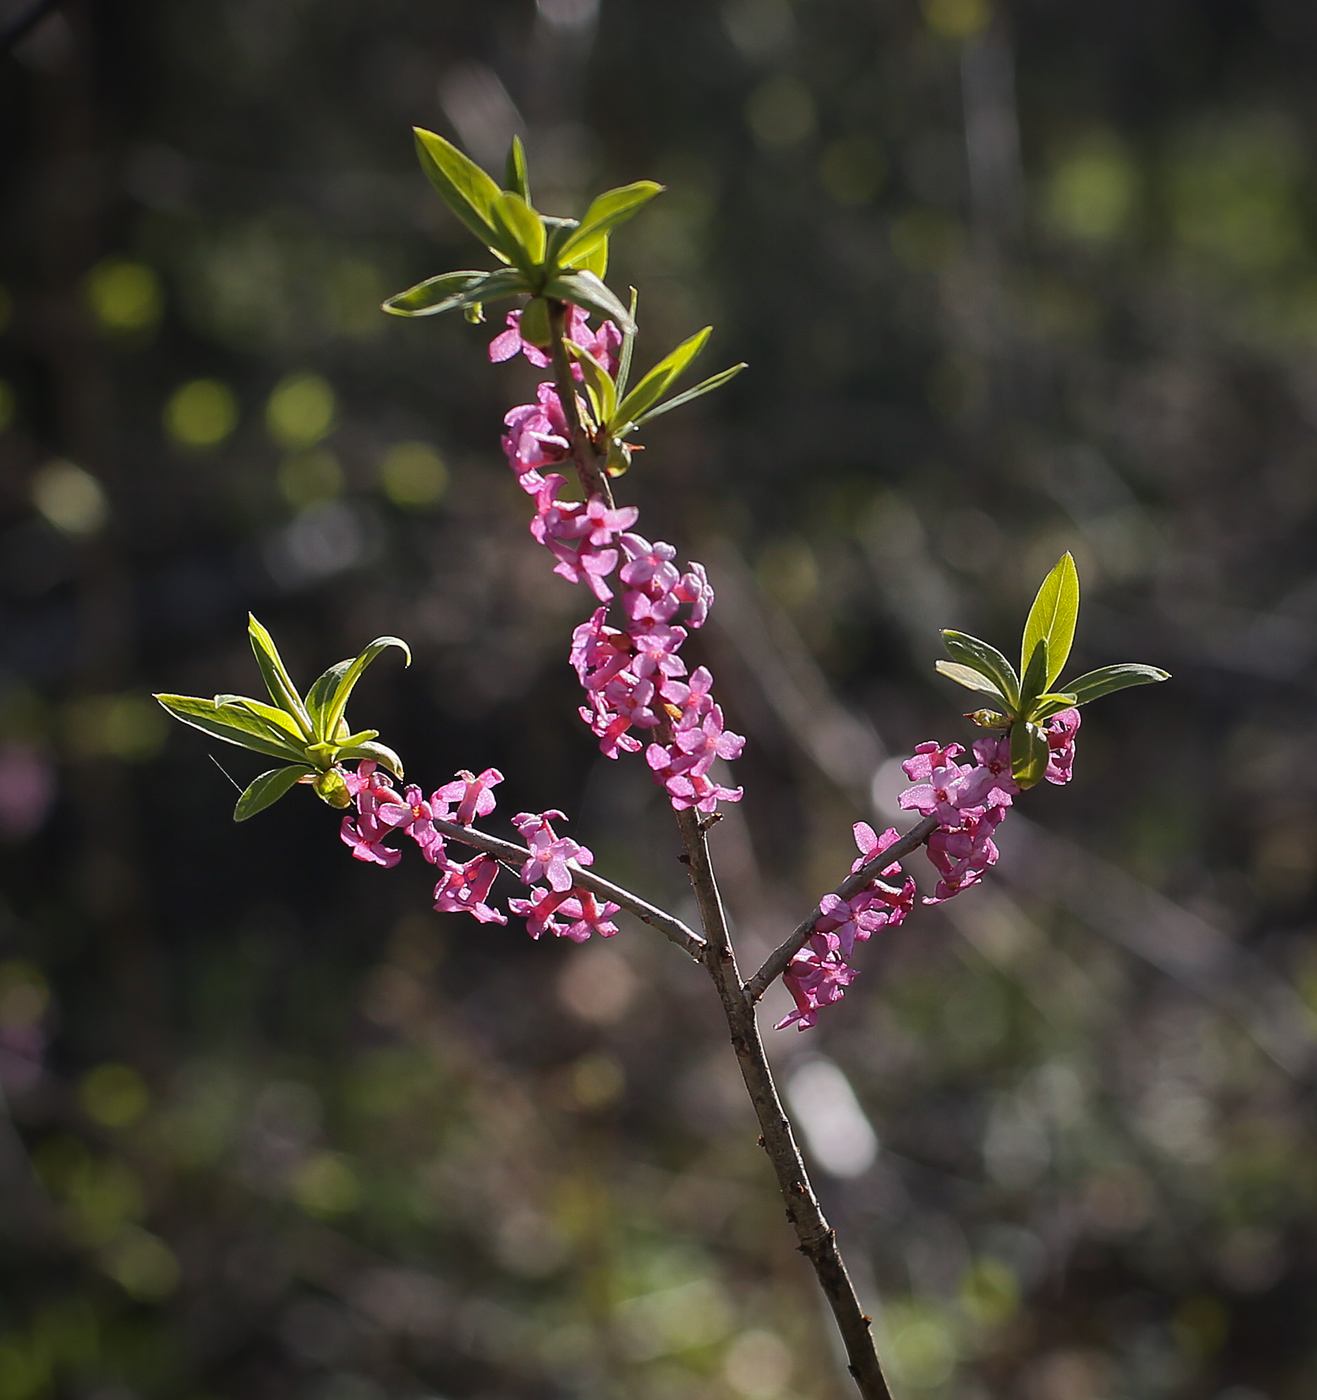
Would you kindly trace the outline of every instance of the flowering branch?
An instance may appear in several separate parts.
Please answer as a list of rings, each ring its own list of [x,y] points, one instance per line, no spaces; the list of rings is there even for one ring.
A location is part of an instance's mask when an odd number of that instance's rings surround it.
[[[619,905],[643,922],[657,930],[697,961],[703,961],[706,940],[680,920],[621,887],[585,868],[574,859],[567,862],[575,884],[590,890]],[[532,857],[528,849],[476,829],[438,818],[432,818],[433,827],[444,835],[494,857],[510,869],[523,866]]]
[[[870,885],[887,866],[913,852],[926,842],[939,825],[936,817],[929,816],[857,869],[836,890],[835,895],[843,901],[849,900]],[[745,984],[743,990],[751,1002],[758,1001],[773,982],[786,971],[793,959],[813,933],[825,913],[826,895],[815,908],[771,954]]]
[[[599,495],[608,509],[613,509],[614,500],[606,472],[601,468],[601,458],[581,421],[577,398],[577,383],[572,373],[571,362],[566,343],[567,304],[552,298],[548,303],[548,316],[551,341],[550,348],[556,394],[567,426],[572,458],[586,497]]]

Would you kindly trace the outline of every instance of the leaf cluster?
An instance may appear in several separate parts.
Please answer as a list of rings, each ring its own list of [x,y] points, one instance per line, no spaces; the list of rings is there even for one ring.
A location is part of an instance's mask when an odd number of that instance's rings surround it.
[[[612,231],[634,215],[664,187],[646,180],[604,192],[593,201],[580,220],[543,215],[532,206],[523,145],[514,137],[503,187],[451,143],[435,133],[415,127],[416,148],[427,178],[460,221],[505,265],[493,271],[457,271],[433,277],[383,302],[383,310],[399,316],[427,316],[460,309],[474,322],[483,319],[483,304],[521,295],[569,302],[615,321],[621,329],[635,331],[629,311],[604,282]],[[530,313],[527,326],[542,319],[547,345],[547,317]]]
[[[1080,594],[1078,575],[1073,558],[1067,551],[1045,578],[1031,606],[1022,637],[1019,674],[1003,654],[982,640],[954,630],[944,630],[942,636],[951,661],[938,661],[935,668],[948,678],[991,699],[994,707],[977,710],[970,717],[984,728],[1009,730],[1011,741],[1012,775],[1023,789],[1034,785],[1043,777],[1049,759],[1044,720],[1123,688],[1167,680],[1170,673],[1152,666],[1129,662],[1099,668],[1057,688],[1057,683],[1071,651],[1078,617]]]
[[[345,759],[372,759],[401,779],[404,775],[398,754],[378,742],[378,730],[351,732],[344,715],[348,701],[365,668],[387,647],[400,647],[409,666],[412,658],[406,643],[391,635],[375,639],[358,655],[335,664],[317,679],[303,698],[295,687],[268,630],[249,614],[248,636],[272,703],[224,693],[210,699],[158,693],[153,697],[176,719],[226,742],[282,760],[284,765],[261,774],[241,793],[233,818],[240,822],[272,804],[298,783],[308,783],[331,806],[346,807],[350,800],[338,764]]]

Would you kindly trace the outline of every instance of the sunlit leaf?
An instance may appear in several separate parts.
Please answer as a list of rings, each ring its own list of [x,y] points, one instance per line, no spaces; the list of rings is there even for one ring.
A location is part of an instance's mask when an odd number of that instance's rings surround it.
[[[610,422],[617,410],[617,396],[616,385],[605,367],[592,353],[570,341],[570,349],[581,365],[596,424]]]
[[[668,387],[702,351],[711,333],[711,327],[706,327],[685,340],[651,369],[624,398],[619,406],[619,418],[621,422],[639,421],[643,414],[660,400]]]
[[[657,406],[641,416],[637,423],[645,423],[674,409],[682,406],[722,386],[748,367],[746,362],[741,362],[712,376]]]
[[[489,272],[462,271],[434,277],[388,299],[382,305],[382,309],[391,314],[411,317],[430,316],[457,309],[471,310],[478,309],[485,303],[499,300],[531,290],[524,274],[517,268],[504,268]]]
[[[1049,660],[1045,686],[1051,686],[1060,674],[1070,653],[1078,615],[1080,598],[1079,580],[1072,556],[1067,551],[1042,582],[1031,608],[1024,629],[1021,656],[1021,668],[1026,667],[1040,638],[1047,639]]]
[[[1049,750],[1045,733],[1038,725],[1031,722],[1017,721],[1012,727],[1010,736],[1011,748],[1012,776],[1020,788],[1029,788],[1041,780],[1045,773],[1049,756]]]
[[[505,188],[517,194],[526,204],[531,204],[531,198],[524,146],[519,136],[514,135],[507,160],[505,178]]]
[[[354,745],[342,747],[339,752],[339,760],[369,759],[378,763],[389,771],[400,781],[405,777],[401,759],[392,749],[373,740]]]
[[[1010,703],[995,683],[980,672],[969,666],[959,663],[939,660],[935,662],[935,669],[941,674],[967,688],[987,695],[1004,704]]]
[[[1040,696],[1033,706],[1031,718],[1037,723],[1076,706],[1076,698],[1072,693],[1051,693]]]
[[[1014,669],[1006,658],[993,647],[977,638],[954,630],[943,630],[941,634],[947,651],[954,661],[967,666],[990,679],[1007,699],[1012,710],[1018,705],[1020,684]]]
[[[510,258],[528,277],[533,276],[543,263],[546,241],[544,225],[536,212],[516,193],[500,193],[491,207],[491,215],[504,240],[504,246]]]
[[[295,718],[299,727],[307,737],[311,737],[312,729],[304,704],[284,665],[271,635],[249,612],[248,636],[252,649],[272,700]]]
[[[267,722],[245,709],[232,705],[217,705],[214,700],[167,694],[157,694],[153,697],[175,718],[225,742],[270,756],[294,762],[304,760],[305,750],[294,741],[286,739]]]
[[[322,724],[325,734],[331,739],[343,714],[353,689],[364,671],[381,652],[390,647],[397,647],[404,653],[406,665],[410,666],[412,657],[407,643],[396,637],[384,636],[373,641],[350,663],[324,713]]]
[[[494,225],[491,211],[494,202],[502,192],[492,178],[452,144],[436,133],[418,127],[413,129],[420,163],[431,183],[455,215],[479,240],[498,254],[507,256],[500,246],[501,235]]]
[[[1019,706],[1019,713],[1022,718],[1033,718],[1032,710],[1039,698],[1046,691],[1050,649],[1046,637],[1038,637],[1021,680]]]
[[[294,765],[267,771],[262,774],[251,783],[241,795],[235,807],[233,817],[235,822],[244,821],[277,801],[304,777],[315,771],[306,765]]]
[[[312,721],[316,738],[322,742],[332,737],[325,727],[326,718],[338,688],[355,658],[348,658],[330,667],[313,683],[306,696],[306,705]]]
[[[601,241],[605,240],[614,228],[634,216],[644,204],[662,191],[664,187],[652,181],[641,181],[605,192],[592,202],[582,219],[580,228],[569,238],[560,251],[559,258],[563,266],[584,267],[583,259],[593,253]]]
[[[1156,667],[1135,663],[1124,663],[1100,668],[1067,683],[1067,690],[1075,695],[1075,705],[1083,705],[1102,696],[1124,688],[1168,680],[1169,673]]]

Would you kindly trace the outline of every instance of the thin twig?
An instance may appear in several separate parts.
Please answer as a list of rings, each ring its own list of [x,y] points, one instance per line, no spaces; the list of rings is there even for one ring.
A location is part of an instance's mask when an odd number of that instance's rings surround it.
[[[623,888],[571,861],[570,866],[576,883],[618,904],[643,922],[655,928],[697,961],[702,961],[705,940],[681,921]],[[509,866],[521,867],[530,857],[530,852],[525,848],[475,829],[440,819],[434,819],[434,827],[447,837],[494,856]]]
[[[835,1235],[818,1202],[778,1094],[758,1030],[754,1004],[743,990],[708,850],[706,826],[692,810],[677,813],[687,863],[706,938],[703,961],[719,994],[742,1076],[760,1124],[763,1145],[775,1171],[788,1216],[836,1320],[847,1353],[848,1367],[864,1400],[892,1400],[872,1338],[871,1320],[864,1314],[836,1244]]]
[[[835,892],[844,901],[858,893],[891,864],[909,854],[925,843],[938,826],[937,817],[929,816],[844,880]],[[757,1001],[777,977],[781,975],[810,936],[822,912],[821,902],[770,955],[743,987],[752,1002]]]
[[[576,384],[565,342],[567,304],[557,299],[548,299],[552,362],[556,391],[568,428],[573,460],[587,499],[593,495],[600,495],[609,509],[613,508],[614,502],[607,476],[593,442],[581,420],[577,402]]]

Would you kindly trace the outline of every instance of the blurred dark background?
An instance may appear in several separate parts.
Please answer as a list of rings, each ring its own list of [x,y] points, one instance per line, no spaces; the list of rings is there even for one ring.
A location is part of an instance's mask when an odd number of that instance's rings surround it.
[[[240,828],[229,811],[259,761],[165,722],[148,693],[255,690],[243,629],[249,607],[274,631],[302,683],[379,632],[406,636],[417,664],[379,661],[353,703],[429,789],[461,767],[503,769],[500,813],[560,805],[607,873],[687,910],[673,827],[641,764],[602,761],[579,721],[565,646],[590,600],[550,574],[497,446],[502,413],[532,392],[533,370],[485,362],[491,325],[384,318],[380,298],[437,271],[486,263],[418,173],[407,125],[433,126],[492,166],[523,131],[541,208],[575,214],[603,186],[653,176],[670,190],[615,240],[614,285],[640,288],[642,366],[712,320],[708,369],[752,363],[728,390],[656,425],[619,496],[642,507],[642,528],[708,563],[721,596],[698,647],[748,748],[715,846],[745,959],[754,962],[847,867],[851,821],[890,818],[900,756],[925,737],[968,739],[963,696],[933,674],[940,625],[1011,644],[1038,579],[1069,547],[1086,587],[1075,669],[1131,659],[1168,666],[1175,680],[1086,710],[1073,785],[1031,793],[1010,817],[993,879],[865,952],[862,976],[816,1032],[776,1034],[771,1046],[903,1400],[1311,1400],[1317,1389],[1313,693],[1317,687],[1317,10],[1303,0],[554,0],[67,0],[0,60],[0,862],[0,1229],[0,1400],[612,1400],[831,1400],[851,1393],[804,1265],[793,1250],[705,979],[646,929],[577,949],[433,914],[418,858],[389,873],[351,861],[330,812],[302,791]]]

